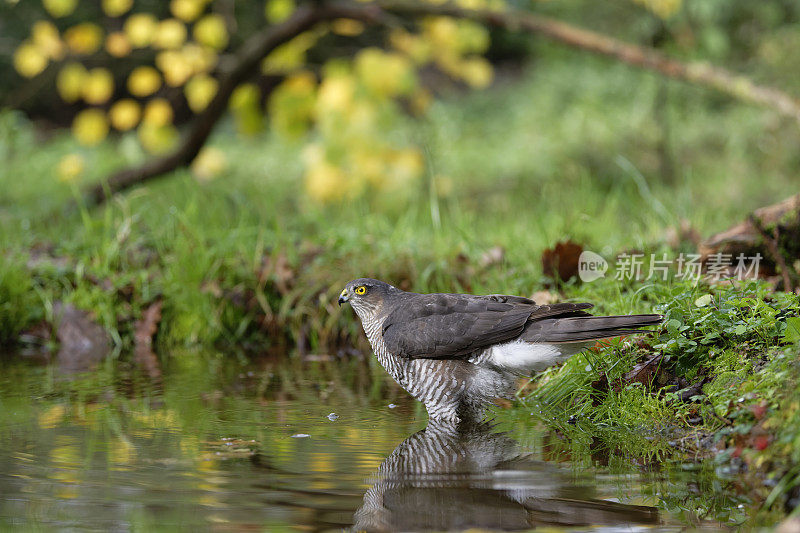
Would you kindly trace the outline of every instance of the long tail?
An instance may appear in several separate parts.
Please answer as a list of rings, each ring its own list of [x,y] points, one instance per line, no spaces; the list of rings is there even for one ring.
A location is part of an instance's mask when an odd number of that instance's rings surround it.
[[[662,322],[664,317],[658,314],[641,314],[639,315],[602,316],[588,316],[557,318],[550,318],[534,321],[527,325],[521,336],[524,341],[538,343],[557,343],[586,341],[635,334],[645,333],[650,330],[642,330],[641,328],[658,325]]]

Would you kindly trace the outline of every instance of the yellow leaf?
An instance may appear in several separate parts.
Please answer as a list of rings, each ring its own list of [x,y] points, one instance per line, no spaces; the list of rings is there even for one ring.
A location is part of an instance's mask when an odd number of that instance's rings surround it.
[[[107,69],[98,67],[90,70],[85,78],[82,93],[84,100],[88,103],[98,105],[107,102],[112,96],[114,89],[114,81],[111,72]]]
[[[174,87],[183,85],[193,73],[192,65],[187,60],[179,51],[168,50],[160,53],[156,56],[155,62],[160,71],[164,74],[164,78],[167,84]]]
[[[487,8],[487,0],[457,0],[456,3],[459,6],[465,9],[470,9],[474,10]]]
[[[389,37],[390,44],[396,49],[407,55],[417,64],[423,64],[429,61],[431,56],[431,49],[429,42],[417,35],[414,35],[401,28],[391,30]]]
[[[133,95],[139,97],[146,97],[152,95],[160,88],[162,83],[161,76],[157,70],[151,66],[143,65],[135,68],[128,77],[127,84],[128,91]]]
[[[171,0],[170,5],[170,12],[176,17],[184,21],[189,22],[193,21],[205,10],[205,2],[201,0]]]
[[[359,78],[370,91],[377,95],[389,97],[411,93],[416,87],[416,77],[410,62],[406,57],[394,52],[385,52],[376,48],[367,48],[359,52],[355,60],[355,70]]]
[[[312,93],[316,85],[316,78],[311,72],[299,72],[288,77],[283,84],[287,90],[301,94],[307,94]]]
[[[86,109],[77,114],[72,125],[72,131],[74,136],[81,144],[89,146],[97,145],[107,136],[109,127],[107,117],[101,110],[95,109]]]
[[[305,184],[306,190],[310,197],[316,201],[322,203],[327,203],[336,200],[341,200],[347,192],[347,177],[341,168],[330,163],[324,159],[311,165],[307,170],[305,176]]]
[[[424,160],[422,155],[418,150],[411,148],[397,150],[389,154],[390,170],[388,178],[388,183],[394,187],[402,187],[421,176],[424,170]]]
[[[106,38],[105,48],[107,52],[114,57],[125,57],[131,52],[132,48],[131,44],[126,34],[122,32],[112,32]]]
[[[634,0],[639,4],[643,5],[658,16],[663,19],[669,18],[681,8],[682,0]]]
[[[351,76],[341,75],[325,76],[320,86],[316,105],[318,114],[323,114],[335,111],[344,111],[350,108],[354,98],[356,86],[355,81]]]
[[[469,85],[476,88],[484,88],[490,85],[493,79],[493,69],[489,61],[482,57],[479,56],[466,59],[461,63],[460,72],[460,76]]]
[[[79,0],[42,0],[45,8],[51,16],[58,18],[66,16],[73,12],[77,6]]]
[[[291,40],[275,49],[266,57],[262,63],[262,72],[266,74],[282,74],[296,69],[305,63],[305,52],[315,44],[319,37],[316,33],[308,31],[301,34]]]
[[[48,61],[47,57],[42,53],[40,49],[31,43],[26,41],[21,44],[14,52],[13,61],[14,66],[18,73],[24,77],[31,78],[41,73],[47,67]]]
[[[294,0],[267,0],[265,7],[265,15],[267,20],[271,23],[279,23],[289,18],[296,7]]]
[[[482,25],[473,21],[461,20],[457,22],[457,49],[461,54],[474,53],[482,53],[486,51],[490,44],[490,37],[487,29]]]
[[[103,10],[108,16],[115,17],[122,15],[130,10],[133,4],[133,0],[103,0],[102,5]]]
[[[261,69],[264,74],[284,74],[299,67],[305,63],[305,50],[291,46],[291,42],[278,47],[265,58],[262,63]]]
[[[120,131],[127,131],[133,128],[138,124],[141,117],[141,108],[138,102],[132,99],[121,99],[113,104],[109,112],[110,120],[113,127]]]
[[[192,161],[191,169],[196,178],[201,181],[208,181],[214,178],[224,171],[226,167],[226,158],[223,152],[217,148],[211,147],[207,147],[202,149],[193,162]]]
[[[143,122],[151,126],[162,126],[170,124],[173,119],[173,111],[171,106],[167,100],[163,98],[156,98],[149,101],[146,105],[143,114]]]
[[[213,98],[217,91],[218,85],[218,81],[214,78],[206,74],[195,75],[185,86],[184,90],[188,105],[193,112],[198,113],[207,107],[207,106]]]
[[[186,26],[179,20],[174,18],[161,21],[158,25],[153,40],[154,46],[164,49],[175,49],[181,47],[186,40],[187,36]]]
[[[56,87],[61,99],[68,103],[75,103],[81,96],[87,75],[87,70],[79,63],[71,62],[64,65],[59,72],[56,79]]]
[[[245,83],[238,86],[234,91],[231,96],[229,103],[231,109],[241,109],[253,105],[257,105],[260,99],[260,89],[253,83]]]
[[[264,126],[264,116],[259,106],[254,105],[233,112],[236,123],[237,132],[243,136],[252,136],[262,131]]]
[[[263,129],[263,114],[260,107],[261,99],[261,92],[257,86],[252,83],[247,83],[241,85],[236,88],[231,96],[229,105],[235,119],[238,132],[243,135],[254,135]]]
[[[316,78],[310,72],[301,72],[290,76],[274,90],[269,99],[269,106],[271,122],[276,131],[288,137],[298,137],[306,132],[310,124],[314,111]]]
[[[193,31],[194,39],[198,42],[213,49],[222,50],[228,45],[228,33],[223,18],[217,14],[210,14],[203,17],[194,24]]]
[[[344,36],[351,36],[349,37],[360,35],[364,30],[364,25],[362,22],[352,19],[343,18],[332,21],[331,28],[334,33]]]
[[[200,73],[209,71],[215,66],[218,58],[217,53],[212,49],[190,42],[185,45],[181,50],[182,57],[188,64],[194,73]]]
[[[91,54],[97,51],[100,47],[103,41],[103,31],[98,25],[88,22],[83,22],[69,28],[64,32],[64,38],[69,48],[76,54]]]
[[[451,17],[438,16],[436,17],[431,17],[423,21],[422,25],[426,36],[433,44],[434,48],[445,49],[452,49],[456,44],[458,40],[458,27],[455,21]]]
[[[350,154],[350,166],[352,170],[350,174],[355,176],[361,181],[365,181],[373,185],[380,186],[386,179],[386,155],[379,150],[373,147],[366,149],[362,149]]]
[[[51,59],[60,60],[64,55],[64,45],[61,40],[57,29],[50,21],[40,21],[34,23],[32,29],[32,39],[33,43],[39,50],[42,54]]]
[[[77,180],[82,174],[85,168],[85,163],[83,157],[78,154],[69,154],[62,157],[58,165],[58,177],[60,181],[69,183]],[[43,422],[43,416],[39,417],[41,427],[55,427],[55,422],[54,417],[47,416]],[[57,419],[62,419],[64,415],[63,408],[57,412]],[[55,412],[51,409],[48,414],[51,415]]]
[[[158,22],[155,16],[149,13],[139,13],[128,16],[123,26],[123,29],[133,47],[141,48],[150,45],[156,32],[158,26]]]
[[[177,130],[170,123],[162,126],[153,125],[144,121],[139,127],[137,131],[139,140],[143,147],[149,152],[155,154],[160,154],[169,151],[177,142],[179,137]]]

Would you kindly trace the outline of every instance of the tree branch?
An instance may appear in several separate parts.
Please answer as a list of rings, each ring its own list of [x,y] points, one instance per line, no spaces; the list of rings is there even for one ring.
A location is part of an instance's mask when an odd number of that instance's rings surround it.
[[[415,16],[440,15],[473,20],[489,26],[542,35],[563,44],[613,58],[636,67],[654,71],[666,76],[714,89],[738,99],[771,108],[800,122],[800,101],[785,92],[768,86],[758,85],[748,78],[725,69],[702,62],[683,62],[673,59],[654,49],[630,44],[599,33],[580,28],[549,18],[528,13],[479,10],[469,10],[448,4],[438,5],[387,2],[378,4],[397,15]]]
[[[204,145],[216,123],[226,110],[230,97],[237,86],[249,78],[256,70],[260,61],[275,49],[321,22],[342,18],[352,18],[368,23],[380,22],[381,9],[371,5],[356,6],[344,5],[308,5],[299,8],[286,22],[270,27],[247,40],[231,61],[230,67],[221,74],[217,93],[206,108],[195,118],[188,133],[176,150],[164,156],[153,159],[140,166],[122,170],[111,176],[108,180],[91,187],[86,194],[86,201],[91,204],[101,203],[116,193],[191,163]]]
[[[471,10],[448,4],[440,5],[380,0],[376,3],[360,4],[312,4],[301,7],[285,22],[268,28],[246,41],[232,60],[231,68],[221,74],[218,92],[205,110],[196,117],[187,135],[176,150],[169,154],[150,161],[141,166],[122,170],[87,191],[86,198],[89,203],[99,203],[116,193],[191,163],[207,140],[214,126],[223,114],[234,89],[255,71],[260,61],[276,48],[320,23],[340,18],[352,18],[366,23],[395,26],[399,17],[447,16],[471,20],[510,31],[539,34],[566,45],[613,58],[633,66],[657,72],[668,77],[711,88],[739,99],[771,108],[800,122],[800,102],[786,93],[774,88],[756,84],[747,78],[722,68],[696,62],[683,62],[670,58],[655,50],[626,43],[605,35],[576,27],[556,20],[534,14],[511,11]]]

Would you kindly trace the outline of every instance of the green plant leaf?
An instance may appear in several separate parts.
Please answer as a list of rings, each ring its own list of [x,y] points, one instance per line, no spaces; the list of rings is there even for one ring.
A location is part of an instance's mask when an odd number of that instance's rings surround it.
[[[694,303],[698,307],[704,307],[708,305],[712,302],[713,298],[714,297],[710,294],[706,294],[696,299]]]
[[[800,317],[792,317],[787,319],[787,326],[783,336],[783,341],[787,343],[797,343],[800,339]]]

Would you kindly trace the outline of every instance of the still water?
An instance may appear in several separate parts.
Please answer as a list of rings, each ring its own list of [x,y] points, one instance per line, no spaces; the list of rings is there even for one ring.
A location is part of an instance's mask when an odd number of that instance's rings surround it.
[[[424,412],[378,370],[362,362],[250,362],[220,354],[174,353],[158,376],[148,378],[114,360],[89,373],[66,375],[56,365],[38,364],[18,356],[5,356],[0,364],[0,530],[195,531],[462,530],[470,528],[524,530],[545,527],[616,530],[713,528],[735,525],[743,516],[746,500],[735,496],[713,469],[636,459],[607,450],[600,454],[562,437],[533,417],[510,417],[500,410],[493,425],[468,428],[426,427]]]

